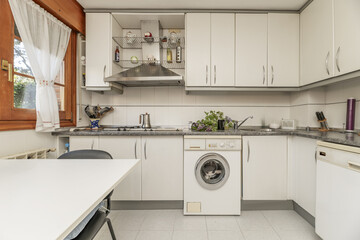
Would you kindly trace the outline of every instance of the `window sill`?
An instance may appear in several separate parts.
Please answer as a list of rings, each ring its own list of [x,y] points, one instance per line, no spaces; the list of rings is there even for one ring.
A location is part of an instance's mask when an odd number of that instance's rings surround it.
[[[35,130],[36,122],[37,121],[0,121],[0,131],[4,131],[21,130],[28,130],[30,129]],[[62,120],[60,124],[61,127],[67,127],[76,126],[76,122],[74,121],[66,120]]]

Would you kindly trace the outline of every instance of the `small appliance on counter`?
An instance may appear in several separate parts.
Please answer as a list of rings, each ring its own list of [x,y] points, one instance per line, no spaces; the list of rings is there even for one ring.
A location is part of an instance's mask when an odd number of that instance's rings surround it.
[[[296,128],[295,120],[283,119],[282,118],[281,124],[281,128],[287,130],[295,130]]]

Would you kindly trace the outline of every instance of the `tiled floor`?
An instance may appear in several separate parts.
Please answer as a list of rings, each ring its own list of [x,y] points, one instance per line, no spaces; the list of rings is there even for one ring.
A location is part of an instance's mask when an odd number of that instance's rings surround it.
[[[182,211],[178,210],[147,210],[145,211],[135,210],[133,211],[112,211],[110,215],[116,236],[118,240],[321,240],[315,233],[313,227],[309,224],[294,211],[243,211],[241,216],[183,216]],[[94,240],[112,240],[106,224]]]

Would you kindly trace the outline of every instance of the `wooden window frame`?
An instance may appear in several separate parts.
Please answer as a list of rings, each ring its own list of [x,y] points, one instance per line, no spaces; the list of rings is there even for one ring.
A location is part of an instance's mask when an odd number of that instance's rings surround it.
[[[17,130],[34,129],[36,125],[36,111],[32,109],[24,109],[14,108],[13,103],[14,86],[13,83],[8,81],[8,71],[2,70],[0,67],[0,131],[11,130]],[[68,48],[64,59],[65,61],[65,71],[64,75],[66,88],[65,89],[65,111],[59,111],[60,125],[61,127],[72,126],[76,126],[76,53],[77,41],[76,32],[72,31],[70,37]],[[14,57],[14,41],[15,37],[14,30],[14,20],[7,0],[0,0],[2,8],[0,8],[0,22],[2,22],[2,26],[0,29],[0,60],[9,60],[13,61]]]

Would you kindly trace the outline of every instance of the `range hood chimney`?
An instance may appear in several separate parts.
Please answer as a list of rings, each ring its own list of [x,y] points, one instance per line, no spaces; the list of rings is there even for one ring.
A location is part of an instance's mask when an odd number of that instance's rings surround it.
[[[142,45],[142,59],[146,60],[149,59],[148,63],[144,63],[139,66],[126,70],[109,77],[104,80],[107,82],[115,82],[128,87],[149,86],[183,86],[184,84],[183,76],[180,75],[162,66],[161,65],[160,42],[155,42],[151,43],[143,42]],[[151,32],[152,36],[156,37],[161,36],[160,31],[160,24],[158,20],[141,20],[141,36],[143,37],[146,32]]]

